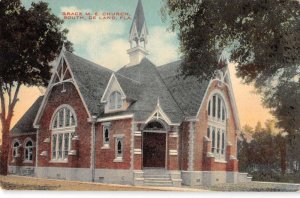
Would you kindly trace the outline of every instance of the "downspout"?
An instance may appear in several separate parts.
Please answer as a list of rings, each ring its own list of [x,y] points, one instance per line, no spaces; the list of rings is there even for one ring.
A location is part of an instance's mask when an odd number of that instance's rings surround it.
[[[38,139],[39,133],[39,125],[36,129],[36,147],[35,151],[36,149],[35,155],[36,153],[35,160],[35,169],[37,169],[38,165],[38,152],[39,146],[38,148],[39,144],[39,137]],[[35,170],[35,174],[36,172],[38,170]]]
[[[95,180],[95,144],[96,140],[95,135],[96,131],[95,128],[96,118],[97,118],[96,116],[92,116],[91,121],[92,125],[91,130],[91,164],[90,168],[91,170],[92,182],[96,181]]]

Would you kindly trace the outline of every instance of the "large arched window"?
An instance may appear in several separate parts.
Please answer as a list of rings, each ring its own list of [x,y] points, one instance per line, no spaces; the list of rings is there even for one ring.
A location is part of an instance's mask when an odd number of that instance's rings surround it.
[[[51,142],[52,154],[52,161],[64,161],[66,162],[68,158],[68,153],[71,149],[71,141],[72,139],[75,135],[75,127],[77,126],[75,113],[71,107],[66,105],[62,105],[64,106],[59,107],[57,111],[54,114],[54,116],[52,120],[52,138]]]
[[[28,140],[25,144],[25,152],[24,150],[25,154],[24,157],[24,161],[29,161],[30,163],[33,159],[33,148],[34,146],[32,140]]]
[[[226,121],[227,115],[225,103],[222,97],[218,94],[214,94],[209,100],[207,112],[208,112],[208,120],[207,137],[211,139],[212,143],[212,146],[211,151],[214,155],[216,160],[225,160],[226,146]]]
[[[122,96],[120,92],[116,91],[114,91],[114,93],[113,91],[109,97],[109,105],[108,103],[109,110],[114,110],[121,109],[123,105]]]

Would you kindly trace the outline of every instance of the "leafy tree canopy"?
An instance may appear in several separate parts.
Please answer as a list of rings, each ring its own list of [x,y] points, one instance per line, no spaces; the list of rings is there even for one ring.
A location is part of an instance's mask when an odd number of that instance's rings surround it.
[[[226,0],[219,1],[206,0],[164,0],[164,4],[161,10],[163,19],[170,21],[170,30],[178,32],[183,62],[181,69],[182,73],[186,76],[192,75],[197,76],[200,80],[213,78],[216,70],[222,68],[224,64],[218,64],[218,58],[223,50],[227,51],[230,57],[230,61],[236,64],[237,75],[242,78],[245,83],[254,83],[258,92],[262,93],[265,105],[270,108],[278,120],[278,125],[291,133],[296,131],[300,132],[299,96],[300,34],[300,3],[296,0]]]
[[[72,51],[72,45],[66,39],[67,30],[61,27],[63,21],[54,15],[48,7],[48,4],[43,2],[35,3],[27,10],[21,4],[19,0],[1,0],[0,4],[0,79],[1,85],[6,84],[11,84],[15,82],[26,85],[45,85],[50,77],[50,67],[49,63],[57,56],[63,43]]]
[[[219,52],[227,48],[231,53],[231,61],[238,63],[237,67],[238,75],[243,78],[246,82],[251,82],[262,76],[268,76],[274,74],[281,68],[289,67],[300,63],[300,36],[299,32],[300,28],[300,5],[298,0],[225,0],[221,1],[203,0],[190,0],[186,1],[178,0],[166,0],[162,11],[165,16],[170,16],[172,31],[178,30],[181,44],[181,51],[184,56],[183,72],[187,75],[196,75],[200,77],[212,77],[215,70],[218,69],[217,59]]]

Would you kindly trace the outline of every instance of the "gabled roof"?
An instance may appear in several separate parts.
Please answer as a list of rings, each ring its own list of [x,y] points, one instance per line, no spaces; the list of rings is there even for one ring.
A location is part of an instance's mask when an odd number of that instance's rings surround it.
[[[139,82],[132,79],[131,79],[119,74],[115,74],[116,77],[119,83],[127,98],[127,99],[135,101],[139,99],[139,95],[142,88],[140,83]]]
[[[147,120],[149,116],[153,113],[153,111],[156,107],[159,98],[161,108],[167,115],[171,119],[172,123],[179,123],[183,120],[184,116],[182,111],[174,99],[172,95],[168,90],[166,85],[162,79],[155,65],[146,58],[144,58],[139,65],[128,67],[124,67],[117,71],[117,74],[120,74],[135,81],[140,82],[141,89],[139,93],[139,97],[140,99],[135,102],[128,108],[128,112],[134,113],[135,119],[137,121],[143,121]]]
[[[130,32],[131,32],[134,25],[136,25],[137,33],[138,33],[138,37],[140,37],[143,27],[145,23],[145,19],[143,7],[141,0],[138,0],[138,2],[135,13],[132,23],[130,30]]]
[[[38,111],[40,106],[42,102],[43,96],[40,96],[33,104],[25,113],[21,118],[15,125],[11,130],[11,131],[14,135],[17,134],[24,134],[29,133],[36,132],[36,129],[33,128],[33,123]]]
[[[83,99],[87,106],[91,114],[98,114],[101,108],[100,105],[100,101],[108,82],[113,71],[104,67],[82,58],[75,55],[69,52],[65,51],[64,56],[74,76],[74,79],[76,82],[82,95]]]
[[[172,94],[177,103],[184,112],[185,116],[196,116],[209,84],[209,80],[200,82],[196,77],[189,76],[184,79],[181,75],[180,77],[180,72],[179,68],[180,68],[181,61],[174,61],[176,62],[169,63],[161,66],[157,68],[162,78],[166,84],[169,90]]]

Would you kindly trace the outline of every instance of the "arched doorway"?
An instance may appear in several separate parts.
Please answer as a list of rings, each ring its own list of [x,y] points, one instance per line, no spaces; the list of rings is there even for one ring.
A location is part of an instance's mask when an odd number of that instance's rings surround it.
[[[166,164],[166,130],[163,124],[157,121],[153,122],[151,122],[144,128],[143,133],[143,167],[146,168],[165,168]]]

